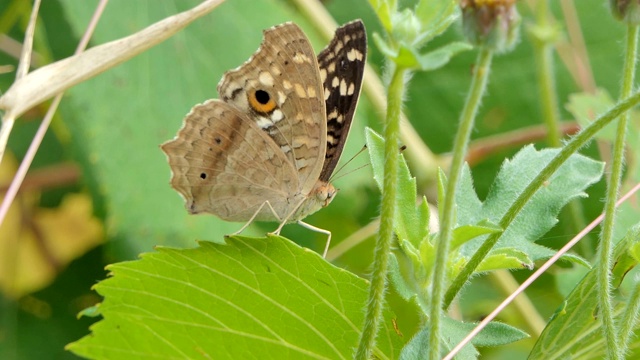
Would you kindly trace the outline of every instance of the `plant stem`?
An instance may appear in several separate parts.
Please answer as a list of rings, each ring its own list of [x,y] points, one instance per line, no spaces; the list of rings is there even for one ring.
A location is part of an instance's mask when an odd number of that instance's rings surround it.
[[[400,125],[399,126],[404,88],[404,80],[406,69],[397,66],[394,71],[389,85],[387,99],[387,117],[385,127],[385,156],[383,190],[381,204],[381,210],[380,227],[374,255],[373,269],[364,324],[355,357],[358,360],[369,360],[374,347],[377,333],[383,310],[389,259],[393,233],[393,224],[395,213],[397,178],[399,157],[398,144]]]
[[[640,90],[625,100],[619,103],[584,129],[569,141],[539,174],[535,177],[514,202],[499,222],[499,226],[505,230],[513,221],[529,200],[536,192],[569,157],[588,142],[595,134],[622,114],[640,102]],[[476,252],[454,280],[445,295],[444,304],[444,309],[448,308],[451,303],[460,290],[484,258],[501,237],[502,233],[489,236]]]
[[[536,61],[536,72],[543,118],[544,123],[547,130],[547,142],[549,146],[557,148],[561,147],[561,133],[559,129],[560,119],[557,92],[554,73],[553,48],[553,42],[556,38],[557,31],[554,27],[553,20],[548,7],[548,0],[541,0],[537,2],[535,31],[531,31],[534,48],[534,54]],[[578,199],[574,199],[568,205],[564,215],[570,219],[566,222],[576,234],[587,225],[581,203]],[[585,238],[579,244],[582,255],[588,258],[593,255],[589,239]]]
[[[534,36],[534,53],[537,67],[536,72],[540,98],[541,102],[543,119],[547,129],[547,141],[551,147],[560,147],[559,116],[557,94],[553,68],[552,45],[550,36]],[[553,31],[549,20],[548,5],[548,0],[541,0],[537,2],[536,14],[537,28],[544,33]]]
[[[440,359],[440,319],[442,312],[443,296],[446,282],[447,264],[451,236],[455,222],[455,201],[458,182],[463,166],[471,132],[482,97],[485,92],[493,51],[483,46],[479,51],[468,96],[460,118],[460,125],[454,142],[452,162],[449,173],[442,211],[441,227],[437,245],[432,286],[432,297],[429,320],[430,326],[429,352],[432,359]]]
[[[624,159],[624,151],[628,113],[622,113],[618,121],[612,157],[612,163],[605,203],[605,216],[602,226],[601,237],[598,252],[599,266],[597,270],[598,278],[598,293],[599,307],[602,321],[606,347],[609,359],[620,359],[624,357],[621,351],[614,319],[613,301],[611,291],[611,277],[610,271],[612,263],[612,245],[616,211],[615,204],[618,194],[622,177],[622,171]],[[627,29],[627,35],[626,50],[623,73],[623,82],[620,97],[625,98],[631,93],[634,79],[636,60],[638,33],[638,26],[629,25]]]

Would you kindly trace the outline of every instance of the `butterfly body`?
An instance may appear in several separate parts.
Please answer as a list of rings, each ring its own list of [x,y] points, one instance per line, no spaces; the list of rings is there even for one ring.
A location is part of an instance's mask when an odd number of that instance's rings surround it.
[[[263,42],[255,54],[241,66],[226,73],[218,85],[220,100],[214,99],[195,106],[185,118],[183,125],[174,139],[162,145],[162,149],[167,155],[172,171],[171,186],[181,194],[190,213],[211,213],[226,221],[276,221],[283,223],[298,221],[329,204],[337,190],[328,182],[344,146],[360,90],[366,53],[366,38],[362,22],[355,21],[339,28],[332,42],[316,57],[309,41],[299,27],[290,22],[265,30]]]

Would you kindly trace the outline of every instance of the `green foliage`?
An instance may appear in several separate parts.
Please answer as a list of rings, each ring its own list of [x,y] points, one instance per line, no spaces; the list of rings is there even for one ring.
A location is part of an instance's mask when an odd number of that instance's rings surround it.
[[[518,341],[527,337],[527,334],[515,328],[505,324],[497,322],[492,322],[477,335],[472,342],[473,346],[468,345],[463,348],[456,359],[466,360],[477,359],[479,354],[474,346],[498,346]],[[477,324],[473,323],[463,323],[449,318],[445,318],[443,324],[443,344],[446,349],[450,349],[465,337]],[[423,359],[427,357],[429,353],[428,343],[429,333],[428,328],[424,327],[403,349],[400,358],[404,360],[415,359]]]
[[[603,171],[603,164],[580,155],[574,155],[552,177],[546,187],[537,194],[518,215],[513,225],[504,233],[496,246],[477,271],[482,272],[489,270],[531,268],[534,261],[550,257],[555,251],[534,243],[556,224],[559,211],[571,199],[585,196],[584,189],[599,180]],[[477,249],[486,235],[502,232],[496,223],[523,189],[558,151],[551,149],[539,151],[528,145],[512,158],[504,163],[485,201],[480,201],[474,190],[469,170],[465,168],[459,186],[457,205],[457,223],[451,245],[451,267],[448,273],[455,277],[458,270]],[[402,255],[398,262],[409,261],[417,274],[411,274],[426,286],[433,265],[434,247],[433,242],[436,236],[427,236],[429,216],[425,198],[417,207],[413,201],[416,197],[415,179],[411,177],[405,162],[401,161],[395,227]],[[367,137],[375,179],[381,188],[383,139],[368,129]],[[588,266],[587,262],[575,255],[565,255],[565,259]],[[441,182],[447,181],[441,177]],[[416,290],[415,294],[422,293]]]
[[[188,216],[179,197],[168,187],[169,169],[158,145],[172,137],[191,106],[218,96],[214,87],[224,72],[244,62],[258,47],[263,29],[285,21],[295,21],[305,30],[317,50],[325,44],[310,17],[283,0],[232,0],[162,44],[69,90],[35,162],[36,168],[73,161],[82,177],[52,191],[44,185],[38,200],[43,207],[55,209],[65,193],[82,191],[93,200],[95,214],[105,225],[108,244],[74,262],[50,287],[21,299],[0,298],[0,358],[29,358],[123,357],[121,351],[135,351],[143,355],[236,358],[259,353],[260,357],[351,358],[362,327],[368,277],[371,273],[371,232],[333,261],[339,268],[281,238],[230,238],[226,245],[203,242],[196,249],[180,250],[162,247],[138,261],[123,263],[158,244],[183,248],[196,246],[195,238],[223,243],[223,236],[240,228],[209,216]],[[390,261],[391,286],[374,356],[381,358],[423,359],[428,353],[429,294],[438,235],[428,229],[436,221],[428,205],[442,202],[447,181],[444,170],[435,178],[420,177],[422,167],[448,167],[451,144],[476,54],[460,37],[458,1],[345,0],[325,3],[339,23],[362,17],[370,39],[369,65],[379,72],[393,63],[413,71],[402,106],[423,145],[437,153],[435,165],[416,155],[399,168],[394,229],[397,240]],[[502,238],[476,270],[476,274],[510,268],[519,281],[574,233],[574,218],[560,212],[570,199],[579,200],[589,221],[602,211],[603,182],[585,190],[601,176],[602,164],[583,156],[573,155],[505,230],[496,225],[516,196],[557,151],[524,145],[540,140],[532,130],[527,136],[511,131],[541,123],[532,46],[524,39],[510,54],[494,58],[490,82],[474,127],[469,162],[457,186],[455,222],[447,265],[447,280],[456,275],[485,237],[502,233]],[[588,273],[589,252],[565,255],[563,267],[580,264],[569,270],[554,268],[527,291],[536,306],[531,314],[508,310],[461,351],[460,358],[556,358],[599,358],[603,351],[592,271]],[[581,52],[563,53],[554,74],[562,119],[576,119],[583,128],[617,103],[610,95],[618,92],[623,28],[611,17],[594,10],[602,1],[584,0],[575,3],[580,23],[554,22],[552,34],[533,23],[535,16],[523,1],[517,7],[538,42],[568,40],[567,31],[581,28],[589,58],[574,64],[566,59],[582,57]],[[379,204],[376,186],[367,170],[358,170],[336,180],[340,193],[330,207],[305,221],[332,231],[334,247],[377,217]],[[94,2],[44,1],[35,38],[38,67],[70,55],[94,10]],[[111,0],[90,42],[95,45],[122,38],[156,21],[199,4],[200,0],[176,0],[150,4]],[[474,276],[459,295],[456,311],[442,316],[442,348],[450,349],[505,296],[489,276]],[[640,243],[629,234],[617,246],[612,285],[616,290],[616,319],[621,321],[636,281]],[[365,142],[365,125],[380,129],[381,101],[364,90],[344,156],[354,154]],[[0,2],[1,32],[14,39],[22,40],[30,6],[22,0]],[[629,125],[624,191],[640,180],[640,122],[633,112]],[[34,109],[17,123],[8,146],[18,158],[22,157],[45,107]],[[637,202],[623,203],[616,220],[616,239],[621,239],[638,220]],[[375,182],[382,187],[382,144],[373,132],[366,131]],[[282,233],[308,248],[321,248],[326,238],[289,225]],[[615,132],[610,124],[583,153],[607,161],[606,149]],[[539,333],[527,327],[529,317],[546,320],[559,303],[563,303],[535,345]],[[108,262],[113,276],[95,286],[103,302],[90,289]],[[277,225],[252,225],[246,234],[263,234]],[[550,13],[567,22],[559,2],[550,1]],[[14,79],[2,73],[0,87],[2,94]],[[14,58],[0,51],[0,64],[15,64]],[[638,355],[639,342],[632,340],[630,358]],[[421,148],[405,138],[407,153]],[[68,347],[75,353],[62,351],[64,344],[85,336]],[[593,96],[590,81],[603,89]],[[591,63],[594,79],[583,66]],[[493,135],[489,147],[478,146]],[[529,339],[517,328],[528,329]],[[88,323],[100,319],[88,332]]]
[[[398,11],[396,1],[382,1],[370,0],[371,5],[375,9],[379,19],[382,23],[387,35],[386,39],[374,32],[373,40],[380,51],[389,59],[402,68],[429,71],[437,69],[447,64],[453,56],[463,51],[470,50],[471,45],[460,42],[454,42],[427,53],[422,54],[420,48],[425,44],[442,34],[459,17],[459,11],[456,2],[451,0],[419,1],[414,10],[406,9]]]
[[[529,356],[529,360],[542,359],[546,360],[571,358],[576,359],[585,359],[604,358],[606,353],[604,339],[602,335],[601,322],[598,316],[596,287],[597,275],[595,268],[586,274],[576,286],[553,316]],[[611,272],[618,275],[614,286],[618,288],[623,277],[632,269],[638,265],[638,259],[634,258],[632,249],[636,249],[640,243],[640,224],[628,231],[627,235],[618,243],[614,252],[615,265]],[[625,306],[632,305],[621,300],[616,307],[616,314],[619,321]],[[640,283],[637,277],[630,276],[631,287],[639,287]],[[640,340],[636,336],[629,348],[637,348],[640,344]],[[600,265],[595,262],[594,267]]]
[[[549,180],[545,187],[539,190],[536,194],[517,216],[513,223],[505,232],[494,248],[493,252],[513,248],[524,251],[530,259],[534,261],[549,257],[556,252],[534,243],[557,223],[557,216],[563,206],[573,199],[586,196],[584,192],[586,188],[599,180],[604,169],[604,164],[581,155],[573,155]],[[555,149],[534,150],[533,146],[526,146],[511,159],[505,161],[495,179],[485,200],[480,201],[474,191],[469,169],[466,167],[459,184],[460,188],[457,203],[458,208],[457,217],[458,224],[474,224],[484,220],[496,222],[503,216],[508,208],[525,187],[554,156],[559,151]],[[464,244],[460,251],[463,256],[474,253],[482,241],[472,241]],[[580,261],[578,257],[568,255],[567,260]]]
[[[91,358],[157,358],[246,358],[259,354],[262,359],[350,359],[364,319],[361,310],[366,300],[367,282],[349,272],[329,264],[317,254],[280,237],[271,236],[265,238],[229,237],[226,245],[200,241],[200,248],[184,250],[160,247],[155,253],[144,254],[141,260],[109,265],[112,276],[96,285],[94,289],[106,299],[98,308],[103,319],[92,327],[92,334],[70,345],[69,349],[79,355]],[[390,327],[392,314],[387,313],[375,356],[380,359],[396,359],[403,342]]]
[[[551,178],[548,185],[537,194],[520,213],[512,225],[504,234],[492,252],[483,261],[476,271],[480,273],[492,270],[533,268],[533,261],[551,257],[555,251],[534,243],[556,223],[559,211],[571,199],[585,195],[584,189],[598,180],[602,176],[603,164],[580,155],[573,155]],[[487,235],[502,232],[495,224],[504,214],[506,210],[524,188],[558,151],[553,149],[538,151],[529,146],[524,148],[510,160],[505,161],[485,202],[480,201],[475,193],[468,168],[463,172],[457,197],[457,222],[452,241],[450,261],[447,272],[452,279]],[[399,293],[407,300],[416,299],[426,312],[430,297],[429,292],[437,235],[427,233],[429,216],[425,200],[416,206],[414,200],[416,196],[415,179],[411,177],[405,162],[401,161],[398,182],[395,228],[399,247],[393,254],[391,269],[391,278]],[[374,177],[381,188],[384,140],[372,131],[367,130],[367,146],[370,152]],[[417,349],[426,346],[422,337],[428,336],[428,331],[423,329],[411,342]],[[584,260],[574,255],[565,255],[566,259],[589,266]],[[440,190],[444,188],[445,177],[441,176]],[[450,319],[448,326],[455,327],[456,323]],[[407,350],[409,354],[415,354],[413,350]]]

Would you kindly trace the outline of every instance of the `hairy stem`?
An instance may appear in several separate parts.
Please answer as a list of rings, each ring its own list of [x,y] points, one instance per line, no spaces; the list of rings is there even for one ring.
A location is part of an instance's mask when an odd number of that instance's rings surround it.
[[[399,158],[398,143],[400,128],[400,118],[404,88],[404,77],[406,72],[405,68],[395,67],[388,90],[387,107],[387,115],[385,127],[385,155],[383,189],[381,204],[380,226],[374,254],[373,271],[369,291],[368,302],[366,308],[365,320],[355,357],[358,360],[367,360],[371,358],[383,310],[389,259],[393,233],[393,224],[395,209],[397,178]]]
[[[605,217],[603,222],[598,252],[599,266],[597,270],[598,280],[598,301],[603,325],[602,329],[609,359],[623,359],[614,318],[613,301],[611,291],[611,277],[613,232],[615,223],[616,208],[615,204],[617,199],[621,181],[624,158],[624,151],[628,113],[624,112],[619,118],[613,147],[612,164],[605,202]],[[625,99],[632,91],[636,61],[638,27],[629,25],[627,29],[626,50],[623,74],[623,82],[620,97]]]
[[[440,319],[442,312],[443,297],[446,281],[447,263],[452,231],[455,224],[455,201],[457,185],[463,166],[471,132],[473,128],[474,122],[482,97],[485,92],[493,52],[489,48],[482,47],[479,53],[476,62],[469,94],[460,117],[459,128],[454,142],[452,162],[449,173],[442,211],[441,227],[437,245],[432,286],[432,297],[429,320],[430,324],[429,352],[432,359],[440,359]]]

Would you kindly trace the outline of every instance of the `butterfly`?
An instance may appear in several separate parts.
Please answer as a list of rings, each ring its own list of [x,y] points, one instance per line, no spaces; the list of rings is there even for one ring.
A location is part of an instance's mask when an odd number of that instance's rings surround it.
[[[213,99],[192,107],[175,138],[161,145],[172,170],[171,185],[184,199],[187,210],[192,214],[211,213],[224,220],[246,222],[240,232],[253,221],[276,221],[281,223],[274,233],[278,234],[285,224],[293,222],[328,235],[325,254],[329,245],[331,233],[303,222],[303,218],[328,205],[337,193],[329,181],[345,145],[360,93],[364,72],[367,47],[366,33],[362,21],[356,20],[339,27],[327,47],[316,56],[308,38],[296,24],[289,22],[265,30],[263,40],[257,51],[242,65],[225,73],[218,85],[219,99]]]

